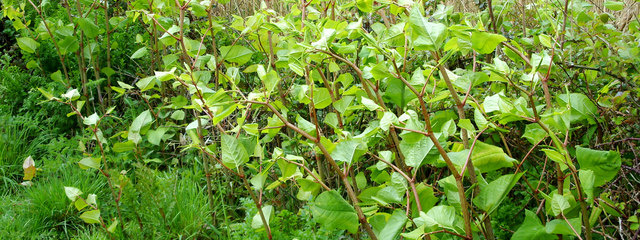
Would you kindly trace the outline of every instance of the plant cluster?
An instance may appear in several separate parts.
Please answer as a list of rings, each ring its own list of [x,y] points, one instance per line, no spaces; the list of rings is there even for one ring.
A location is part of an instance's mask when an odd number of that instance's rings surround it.
[[[2,0],[3,15],[11,21],[26,70],[42,76],[25,86],[14,80],[2,80],[0,102],[13,113],[33,113],[33,99],[21,105],[11,99],[45,97],[49,112],[65,108],[69,126],[60,130],[73,137],[63,143],[74,145],[72,161],[51,161],[43,164],[67,166],[56,170],[91,178],[91,183],[54,178],[52,182],[39,181],[39,159],[25,156],[23,182],[30,206],[45,204],[38,191],[52,192],[55,222],[69,222],[81,236],[107,238],[171,238],[288,239],[301,238],[334,239],[342,235],[357,239],[583,239],[630,238],[638,235],[638,144],[639,117],[640,21],[635,20],[619,30],[612,25],[613,14],[596,14],[588,1],[535,1],[522,8],[513,1],[489,1],[481,12],[457,12],[437,1],[401,0],[303,0],[263,1],[249,17],[216,18],[217,4],[228,4],[229,0],[174,0],[96,1],[92,0],[22,1]],[[603,6],[612,11],[622,11],[624,2],[607,1]],[[0,169],[17,185],[15,165]],[[14,92],[27,86],[40,92]],[[8,232],[17,230],[16,224],[8,224]],[[289,12],[273,11],[287,5]]]

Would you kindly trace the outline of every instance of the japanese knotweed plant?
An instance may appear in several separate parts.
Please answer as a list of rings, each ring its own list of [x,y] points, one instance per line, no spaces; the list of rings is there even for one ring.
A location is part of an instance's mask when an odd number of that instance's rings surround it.
[[[584,94],[570,91],[569,86],[550,88],[552,77],[562,70],[555,65],[568,57],[565,48],[566,19],[551,35],[540,34],[536,48],[524,48],[524,44],[499,33],[500,24],[490,10],[489,17],[455,14],[443,6],[425,11],[423,1],[334,1],[292,1],[292,11],[284,16],[277,15],[266,1],[254,15],[244,18],[234,16],[230,23],[220,23],[211,15],[216,1],[134,1],[126,6],[126,13],[105,25],[142,24],[149,35],[139,37],[141,47],[130,56],[152,70],[130,82],[122,81],[108,88],[120,94],[115,98],[141,98],[149,109],[141,113],[119,135],[123,140],[112,144],[106,141],[98,126],[102,119],[121,109],[111,108],[102,114],[81,114],[82,105],[89,99],[73,88],[59,98],[43,90],[46,98],[68,104],[93,135],[90,139],[99,147],[100,157],[89,156],[80,162],[80,166],[99,169],[108,180],[117,208],[121,186],[113,184],[108,172],[105,151],[139,153],[145,144],[160,145],[180,141],[182,151],[197,150],[202,156],[211,209],[213,210],[211,172],[218,168],[237,178],[259,210],[250,225],[271,239],[269,221],[278,209],[267,196],[284,184],[298,189],[297,199],[309,205],[315,221],[327,228],[342,228],[357,237],[365,236],[372,239],[477,238],[495,239],[492,216],[517,184],[526,185],[536,203],[534,208],[524,210],[524,224],[514,232],[514,239],[555,239],[564,235],[590,239],[603,211],[617,208],[599,188],[614,178],[620,169],[621,157],[618,152],[597,150],[571,142],[581,127],[591,128],[600,121],[598,104]],[[541,155],[542,174],[556,174],[557,183],[532,182],[524,168],[531,155]],[[505,135],[523,126],[526,131],[519,138],[530,145],[523,156],[513,155]],[[77,204],[79,198],[93,209],[82,214],[96,218],[97,204],[70,187],[67,195]],[[32,38],[22,38],[20,48],[33,53],[39,44]],[[453,70],[451,63],[464,57],[471,63]],[[98,31],[88,37],[110,39],[108,26],[106,32]],[[382,22],[372,23],[366,15],[378,14]],[[86,35],[93,25],[84,27],[78,25]]]

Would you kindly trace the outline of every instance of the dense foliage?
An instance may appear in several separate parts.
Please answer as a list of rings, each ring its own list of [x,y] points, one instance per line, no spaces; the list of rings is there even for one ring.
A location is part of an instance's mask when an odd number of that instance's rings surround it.
[[[260,2],[257,12],[220,12],[230,0],[144,0],[126,1],[64,0],[34,1],[2,0],[0,83],[0,239],[64,238],[149,239],[592,239],[636,238],[639,233],[638,217],[640,164],[638,156],[640,57],[640,23],[636,16],[621,24],[614,20],[625,7],[624,2],[610,1],[594,6],[588,1],[488,1],[478,5],[482,11],[459,12],[439,1],[401,0],[273,0]]]

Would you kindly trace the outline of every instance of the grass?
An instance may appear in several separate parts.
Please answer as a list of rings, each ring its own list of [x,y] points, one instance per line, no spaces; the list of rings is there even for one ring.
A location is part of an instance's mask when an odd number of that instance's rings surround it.
[[[35,121],[28,117],[19,116],[15,117],[11,116],[0,116],[0,188],[1,192],[14,190],[22,180],[23,171],[22,164],[25,158],[29,156],[37,158],[42,149],[40,146],[45,145],[47,138],[51,138],[48,134],[42,134],[43,129],[37,125]],[[38,166],[36,161],[36,168]]]
[[[67,164],[61,166],[58,170],[35,178],[31,187],[20,187],[14,195],[3,194],[0,206],[0,239],[45,238],[71,238],[78,232],[88,231],[91,227],[78,218],[79,214],[67,198],[64,192],[64,186],[74,186],[86,193],[94,193],[98,195],[98,205],[104,205],[108,195],[104,191],[106,183],[94,173],[82,170],[73,164]],[[17,238],[15,236],[25,236]]]

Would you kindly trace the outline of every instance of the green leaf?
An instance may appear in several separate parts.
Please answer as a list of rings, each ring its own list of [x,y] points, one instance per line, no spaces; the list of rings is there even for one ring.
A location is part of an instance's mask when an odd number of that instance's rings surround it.
[[[433,207],[439,200],[439,198],[435,196],[433,188],[423,183],[416,184],[416,189],[418,193],[418,198],[420,202],[423,211],[427,211]],[[419,216],[419,212],[417,208],[417,204],[416,204],[414,195],[412,194],[410,195],[412,207],[411,205],[413,216],[415,217]]]
[[[570,227],[564,219],[555,219],[551,221],[546,224],[545,229],[548,234],[558,234],[567,235],[579,236],[581,232],[581,227],[582,227],[580,218],[572,218],[574,219],[570,219],[566,220],[572,225]],[[575,233],[574,231],[575,228]],[[576,234],[577,231],[577,235]]]
[[[220,53],[224,60],[241,65],[245,64],[246,63],[251,59],[253,52],[249,49],[243,46],[239,45],[235,45],[233,46],[224,46],[220,48]]]
[[[159,127],[158,129],[149,131],[147,135],[148,141],[152,144],[158,146],[162,140],[162,139],[165,134],[169,129],[170,128],[164,127]]]
[[[85,18],[78,18],[77,20],[80,28],[85,34],[88,38],[93,38],[97,36],[101,33],[101,29],[93,22],[92,21]]]
[[[553,43],[552,42],[551,37],[545,34],[540,34],[539,36],[538,34],[538,39],[539,39],[541,44],[546,47],[548,48],[552,48],[553,47]]]
[[[179,120],[184,120],[185,114],[186,113],[182,110],[177,110],[171,114],[170,118],[176,120],[181,121]]]
[[[347,141],[342,141],[338,143],[332,153],[331,152],[331,157],[336,161],[341,161],[345,162],[349,165],[366,151],[366,147],[361,146],[364,145],[355,140],[345,140]],[[362,150],[364,147],[365,151]]]
[[[525,209],[525,218],[522,224],[513,235],[511,239],[526,240],[553,240],[558,239],[556,235],[549,234],[546,232],[544,227],[534,212]]]
[[[553,194],[551,205],[553,213],[557,216],[558,215],[565,213],[565,211],[571,207],[569,202],[564,196],[559,194],[555,194],[554,196]]]
[[[271,70],[267,73],[262,65],[258,65],[257,71],[260,79],[263,83],[264,84],[268,94],[274,91],[276,87],[280,80],[280,78],[278,74],[273,70]]]
[[[380,121],[380,128],[385,131],[388,131],[391,125],[397,124],[398,123],[398,119],[394,113],[390,112],[386,111],[388,112],[385,112],[381,120]]]
[[[479,31],[473,32],[471,37],[472,47],[476,51],[481,54],[488,54],[493,52],[500,43],[508,40],[504,36],[497,34]]]
[[[380,108],[382,108],[378,105],[372,100],[368,98],[363,96],[361,99],[362,104],[370,111],[374,111]]]
[[[601,186],[610,181],[616,176],[621,167],[621,156],[619,152],[611,151],[602,151],[585,148],[578,146],[576,149],[576,157],[580,166],[580,170],[591,170],[595,176],[594,185],[596,187]]]
[[[249,156],[246,150],[243,146],[239,144],[238,140],[234,137],[230,135],[222,135],[221,143],[222,147],[222,161],[224,165],[232,169],[237,168],[243,164],[249,161]]]
[[[266,222],[267,220],[267,225],[269,225],[271,217],[274,215],[273,206],[271,205],[266,205],[262,207],[262,211],[264,215],[265,219]],[[253,229],[258,229],[264,227],[264,223],[259,213],[256,213],[252,219],[251,225]]]
[[[389,80],[387,88],[384,94],[384,97],[390,100],[395,104],[401,108],[405,107],[407,103],[418,97],[399,79],[393,78]]]
[[[548,135],[540,125],[536,123],[530,123],[532,124],[527,124],[525,128],[525,132],[522,137],[526,138],[531,144],[535,144],[539,142],[543,139],[547,137]]]
[[[598,116],[598,112],[597,108],[593,102],[585,95],[580,93],[573,93],[569,94],[560,94],[557,99],[558,103],[562,106],[571,106],[570,122],[573,123],[580,120],[587,119],[591,123],[595,123],[594,118]]]
[[[120,221],[117,220],[113,221],[111,225],[107,228],[107,231],[113,233],[116,229],[117,226],[119,222]]]
[[[145,110],[135,118],[130,127],[129,131],[132,132],[140,132],[143,127],[147,126],[153,122],[153,117],[149,110]]]
[[[568,168],[566,159],[565,158],[562,154],[552,149],[542,149],[542,150],[546,155],[549,159],[555,162],[560,164],[560,166],[561,170],[565,170]],[[574,165],[572,163],[568,163],[572,166]]]
[[[100,210],[93,210],[85,212],[79,216],[85,222],[90,224],[99,223],[100,221]]]
[[[582,186],[584,192],[587,196],[587,202],[591,204],[592,202],[593,204],[594,196],[594,186],[596,177],[593,171],[591,170],[580,169],[579,171],[579,175],[580,183]]]
[[[420,214],[420,218],[430,227],[436,226],[456,231],[456,221],[461,220],[459,216],[456,215],[456,210],[453,206],[439,205],[430,209],[426,214],[422,213]]]
[[[495,180],[491,182],[487,185],[482,187],[480,193],[473,199],[473,203],[481,209],[490,214],[497,209],[500,204],[506,197],[510,191],[515,185],[523,173],[520,173],[515,175],[513,174],[504,175]]]
[[[332,101],[331,96],[328,89],[326,88],[319,88],[315,87],[313,90],[313,99],[314,105],[316,109],[323,109],[331,105]]]
[[[82,194],[82,191],[74,187],[67,187],[65,186],[64,188],[66,196],[73,202]]]
[[[78,211],[82,210],[83,209],[87,206],[89,205],[82,199],[77,199],[74,203],[74,205]]]
[[[419,7],[413,7],[411,11],[409,21],[413,30],[413,34],[414,44],[416,50],[426,50],[435,51],[439,50],[442,46],[446,37],[446,32],[447,28],[444,24],[438,23],[429,22],[422,14]]]
[[[139,88],[141,92],[143,92],[153,88],[155,86],[157,77],[153,76],[149,76],[151,77],[146,77],[141,79],[138,81],[137,81],[135,85]]]
[[[357,233],[359,226],[359,221],[355,210],[352,205],[342,198],[340,194],[333,190],[321,193],[315,200],[313,204],[310,208],[314,219],[328,229],[345,229],[352,233]]]
[[[122,142],[118,142],[113,145],[112,150],[117,153],[129,151],[135,149],[135,144],[134,142],[129,140],[130,141]]]
[[[476,169],[483,173],[496,170],[501,168],[508,167],[512,167],[517,161],[514,159],[509,157],[501,148],[488,144],[478,141],[475,146],[472,153],[471,158]]]
[[[95,113],[89,116],[84,118],[83,121],[84,124],[89,126],[97,124],[100,118],[97,114],[98,113]]]
[[[102,158],[86,157],[84,158],[78,162],[79,167],[82,169],[94,168],[95,169],[100,169],[100,165],[101,159]]]
[[[422,163],[424,159],[432,148],[434,147],[434,145],[430,138],[429,138],[421,134],[416,141],[405,138],[402,139],[399,146],[401,151],[405,157],[405,161],[407,165],[414,168],[418,168]]]
[[[30,53],[34,53],[35,51],[40,45],[38,42],[31,38],[27,37],[21,37],[16,39],[19,47],[24,51]]]
[[[379,240],[393,240],[404,226],[407,220],[407,218],[403,210],[396,209],[386,223],[384,227],[377,236]]]
[[[153,121],[153,117],[148,109],[136,117],[132,123],[129,129],[128,136],[128,140],[130,140],[137,144],[141,140],[140,135],[140,133],[144,127],[149,126]]]
[[[77,100],[80,96],[80,94],[77,89],[69,89],[66,93],[61,95],[61,97],[70,100]]]
[[[59,43],[60,50],[62,54],[64,54],[77,51],[79,48],[79,43],[75,36],[66,36],[68,37],[64,37]]]
[[[143,57],[148,54],[148,49],[145,47],[141,47],[132,54],[130,58],[133,59],[135,59]]]
[[[372,12],[373,10],[373,0],[356,0],[356,4],[358,9],[363,12]]]
[[[58,82],[63,83],[64,83],[61,71],[59,70],[55,72],[50,75],[51,79]]]
[[[608,0],[604,2],[604,6],[608,9],[614,11],[619,11],[624,9],[624,2],[616,1],[612,1]]]

